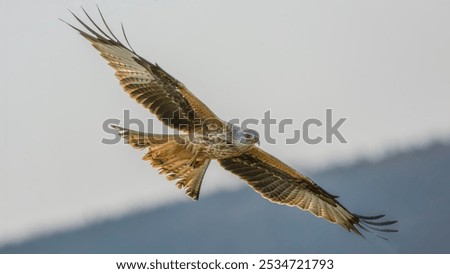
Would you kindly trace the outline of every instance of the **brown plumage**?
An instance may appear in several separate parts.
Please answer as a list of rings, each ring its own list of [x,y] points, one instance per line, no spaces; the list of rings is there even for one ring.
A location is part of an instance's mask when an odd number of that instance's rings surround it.
[[[310,212],[316,216],[325,219],[361,236],[359,228],[367,231],[368,228],[385,232],[393,232],[397,230],[380,227],[396,223],[396,221],[372,221],[385,215],[366,217],[352,213],[337,201],[337,197],[324,190],[309,178],[257,147],[259,136],[254,130],[244,129],[221,120],[180,82],[157,65],[146,60],[135,52],[130,45],[122,27],[123,34],[128,47],[119,41],[109,28],[101,12],[99,12],[107,31],[101,29],[83,9],[93,26],[89,26],[72,13],[77,20],[86,28],[87,32],[70,25],[92,44],[115,71],[116,76],[124,90],[135,100],[154,114],[166,125],[184,133],[171,135],[144,133],[113,126],[126,141],[134,148],[148,150],[143,158],[156,168],[170,180],[176,180],[176,185],[180,188],[184,188],[187,194],[194,200],[198,200],[203,178],[211,160],[218,160],[221,166],[248,182],[251,187],[265,198],[275,203],[291,206]]]

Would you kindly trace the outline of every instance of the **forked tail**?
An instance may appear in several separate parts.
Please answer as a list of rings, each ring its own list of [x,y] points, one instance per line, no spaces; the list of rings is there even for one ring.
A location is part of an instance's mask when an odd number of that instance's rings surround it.
[[[183,136],[177,135],[159,134],[145,133],[131,130],[114,125],[111,127],[119,132],[117,133],[122,137],[133,147],[139,149],[149,148],[143,159],[149,162],[154,167],[158,169],[160,173],[166,175],[169,180],[177,180],[176,184],[178,188],[185,188],[186,194],[190,196],[193,200],[198,200],[202,181],[209,164],[211,160],[204,158],[200,158],[196,156],[195,152],[189,150],[187,145],[183,141]]]

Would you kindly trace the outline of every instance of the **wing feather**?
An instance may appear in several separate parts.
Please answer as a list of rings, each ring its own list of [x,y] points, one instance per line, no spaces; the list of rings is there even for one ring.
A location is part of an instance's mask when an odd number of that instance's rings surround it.
[[[274,157],[255,146],[251,148],[249,152],[239,156],[219,160],[219,163],[226,169],[246,180],[248,184],[264,197],[272,202],[285,205],[297,207],[303,210],[308,211],[318,217],[323,218],[342,227],[347,230],[362,236],[358,228],[362,228],[366,231],[369,224],[372,225],[371,217],[377,219],[381,216],[367,217],[362,217],[352,213],[345,208],[342,204],[337,201],[337,196],[333,195],[329,193],[319,186],[309,178],[293,169]],[[376,226],[390,225],[397,221],[386,221],[384,222],[375,222]],[[391,229],[382,229],[386,232],[391,232]]]
[[[70,26],[75,29],[84,37],[91,42],[94,47],[99,51],[101,55],[115,71],[115,75],[123,89],[135,100],[154,114],[166,125],[179,130],[186,131],[197,130],[203,121],[210,119],[220,120],[213,112],[196,97],[180,82],[173,77],[156,64],[151,63],[140,56],[131,48],[122,25],[122,30],[128,47],[123,44],[113,33],[107,24],[101,12],[99,11],[102,20],[106,28],[110,35],[100,28],[84,9],[83,10],[89,21],[94,25],[95,29],[89,26],[73,13],[72,14],[76,19],[86,30],[86,32],[67,23]]]

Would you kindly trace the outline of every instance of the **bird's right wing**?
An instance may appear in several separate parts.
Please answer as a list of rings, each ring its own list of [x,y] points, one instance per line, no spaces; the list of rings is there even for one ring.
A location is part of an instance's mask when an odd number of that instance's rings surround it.
[[[195,128],[196,131],[203,122],[207,120],[215,120],[220,121],[216,115],[181,83],[157,65],[153,64],[137,54],[131,47],[127,47],[118,40],[107,25],[103,16],[99,10],[102,19],[107,30],[102,30],[83,9],[87,17],[96,29],[91,28],[74,14],[73,15],[84,27],[86,31],[81,30],[69,24],[91,43],[100,53],[103,58],[107,60],[109,64],[116,71],[115,75],[123,88],[130,96],[154,114],[166,125],[182,131],[190,131]],[[125,40],[128,41],[123,30]],[[220,126],[222,123],[214,123]],[[109,35],[105,32],[109,31]]]
[[[369,227],[375,230],[386,232],[394,232],[397,230],[378,227],[393,224],[397,221],[390,221],[374,222],[373,220],[383,217],[383,215],[367,217],[354,214],[349,211],[337,201],[337,197],[329,193],[315,183],[309,178],[296,171],[276,158],[255,146],[250,151],[239,156],[219,160],[221,166],[247,181],[250,186],[264,197],[272,202],[285,205],[297,207],[303,210],[308,211],[318,217],[325,219],[359,235],[361,234],[358,228],[365,229]]]

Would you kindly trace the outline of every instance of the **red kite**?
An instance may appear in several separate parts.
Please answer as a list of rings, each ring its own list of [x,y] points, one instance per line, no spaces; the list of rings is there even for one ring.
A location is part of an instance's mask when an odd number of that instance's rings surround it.
[[[86,30],[81,30],[69,24],[93,45],[115,71],[115,75],[123,89],[132,98],[155,115],[166,125],[181,131],[176,135],[168,135],[137,132],[129,129],[113,126],[128,143],[135,148],[148,150],[143,158],[170,180],[176,180],[176,185],[180,188],[184,188],[187,194],[194,200],[198,199],[203,178],[211,160],[217,160],[223,168],[237,175],[248,183],[253,189],[272,202],[299,208],[362,236],[358,228],[368,231],[368,228],[385,232],[396,232],[397,230],[381,227],[396,223],[396,221],[373,221],[385,216],[362,216],[352,213],[337,201],[337,197],[327,192],[312,180],[256,146],[259,142],[259,135],[256,131],[239,127],[221,120],[184,85],[156,64],[151,63],[136,53],[129,43],[122,25],[123,36],[128,46],[119,41],[109,28],[100,10],[99,12],[106,29],[101,29],[83,9],[87,17],[93,26],[89,26],[72,13]]]

